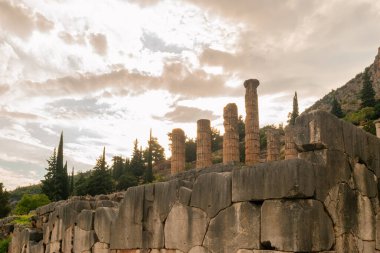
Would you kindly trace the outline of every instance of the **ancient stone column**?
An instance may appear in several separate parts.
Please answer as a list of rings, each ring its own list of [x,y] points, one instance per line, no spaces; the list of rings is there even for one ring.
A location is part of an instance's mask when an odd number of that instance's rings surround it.
[[[224,108],[223,116],[224,118],[224,124],[225,132],[223,138],[223,164],[227,164],[240,161],[239,146],[238,120],[238,111],[236,103],[228,103]]]
[[[178,128],[177,129],[173,129],[172,134],[172,143],[171,150],[172,148],[171,167],[171,173],[172,175],[185,170],[185,135],[183,130]]]
[[[289,126],[285,127],[285,160],[294,159],[298,157],[298,153],[294,140],[294,127],[290,125],[287,125]]]
[[[210,120],[206,119],[201,119],[197,121],[197,135],[196,146],[197,144],[196,155],[197,158],[196,163],[196,169],[198,169],[208,167],[212,165],[211,146],[211,133]]]
[[[256,79],[249,79],[244,82],[244,87],[246,88],[245,101],[246,114],[245,123],[245,161],[247,165],[251,165],[255,164],[259,162],[260,150],[259,124],[258,103],[257,87],[258,87],[260,82]]]
[[[269,129],[266,131],[267,143],[267,161],[275,161],[280,160],[280,135],[277,129]]]
[[[380,119],[376,120],[374,122],[376,129],[376,135],[379,139],[380,137]]]

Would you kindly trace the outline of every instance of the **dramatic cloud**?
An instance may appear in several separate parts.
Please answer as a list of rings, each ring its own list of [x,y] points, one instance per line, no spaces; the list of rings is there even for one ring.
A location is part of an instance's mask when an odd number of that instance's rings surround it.
[[[9,111],[6,107],[2,106],[0,106],[0,118],[3,117],[9,118],[12,119],[20,119],[31,120],[35,120],[39,118],[40,117],[34,114],[21,112],[13,111]]]
[[[171,121],[169,122],[186,123],[193,123],[200,119],[207,119],[214,120],[218,118],[212,111],[206,110],[202,110],[198,108],[183,106],[175,106],[173,110],[167,113],[162,117],[156,117],[157,119]]]
[[[6,0],[2,0],[4,1],[0,1],[0,27],[1,27],[9,32],[14,34],[24,39],[30,36],[31,34],[36,28],[42,32],[46,32],[50,30],[54,27],[54,23],[45,18],[42,14],[38,13],[33,13],[30,9],[23,5],[19,4],[12,4]]]
[[[103,34],[90,34],[89,37],[90,44],[91,44],[93,48],[96,53],[102,56],[105,56],[107,53],[107,39],[105,35]]]
[[[177,54],[182,52],[185,48],[177,46],[172,44],[168,44],[163,40],[160,38],[155,34],[150,32],[144,31],[143,35],[141,39],[144,46],[144,48],[148,49],[154,52],[160,52],[177,53]]]

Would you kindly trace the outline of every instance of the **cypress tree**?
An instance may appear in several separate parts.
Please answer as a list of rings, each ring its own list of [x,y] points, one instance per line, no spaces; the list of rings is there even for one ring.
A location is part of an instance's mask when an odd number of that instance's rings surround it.
[[[67,168],[67,161],[64,167],[63,160],[63,133],[62,131],[60,138],[57,155],[56,172],[56,178],[55,182],[56,186],[56,194],[54,201],[67,199],[69,195],[69,186]]]
[[[332,102],[332,107],[330,113],[338,117],[339,118],[343,118],[344,116],[340,103],[338,101],[334,95],[334,98]]]
[[[366,68],[363,74],[363,86],[361,92],[361,106],[362,108],[367,107],[374,107],[376,102],[375,99],[375,92],[372,85],[372,81],[370,80],[369,69],[370,68]]]
[[[299,116],[298,100],[297,93],[296,91],[295,94],[293,98],[293,110],[291,114],[290,112],[290,118],[288,122],[290,125],[294,125],[295,123],[296,118]]]
[[[70,184],[70,196],[73,196],[74,194],[74,167],[72,167],[72,170]]]
[[[144,179],[145,183],[149,183],[153,181],[154,177],[153,176],[153,170],[152,159],[153,161],[152,152],[152,131],[150,128],[150,135],[148,153],[148,164],[147,168],[145,172],[145,176]]]
[[[103,155],[98,159],[97,160],[96,164],[88,180],[87,189],[88,194],[92,195],[107,194],[113,191],[113,186],[112,177],[105,160],[105,147],[103,150]]]

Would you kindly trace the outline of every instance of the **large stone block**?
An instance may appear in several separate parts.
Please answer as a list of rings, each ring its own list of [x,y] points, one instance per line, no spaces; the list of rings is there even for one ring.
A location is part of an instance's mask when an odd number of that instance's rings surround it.
[[[334,242],[334,233],[332,221],[324,210],[323,204],[318,201],[309,199],[307,200],[268,200],[264,202],[261,211],[261,243],[267,247],[272,247],[280,251],[303,252],[309,252],[330,250]]]
[[[352,190],[346,183],[341,183],[332,189],[326,199],[325,204],[326,208],[330,215],[334,223],[334,228],[337,234],[335,235],[350,234],[366,241],[375,241],[375,216],[370,199],[367,197],[361,195],[356,191]]]
[[[78,216],[77,217],[77,221],[76,219],[77,226],[83,230],[89,231],[94,229],[94,216],[95,212],[92,210],[82,210]]]
[[[231,173],[207,173],[199,176],[195,182],[193,188],[191,199],[191,206],[199,208],[203,210],[207,213],[210,218],[214,217],[219,211],[231,205]]]
[[[92,253],[110,253],[109,244],[104,243],[100,242],[96,242],[92,248]]]
[[[233,170],[232,177],[232,202],[284,198],[301,198],[313,196],[315,191],[315,177],[313,165],[306,161],[298,159],[289,160],[279,161],[256,165],[251,167]]]
[[[316,198],[321,201],[324,201],[330,189],[336,185],[341,182],[349,182],[351,175],[351,168],[348,156],[344,152],[326,149],[308,152],[300,153],[299,157],[312,163],[315,165],[315,176],[316,194]]]
[[[74,235],[73,252],[76,253],[81,253],[85,251],[90,251],[90,250],[93,246],[95,242],[95,232],[93,231],[82,230],[82,229],[76,226],[74,230]]]
[[[204,237],[206,233],[208,222],[207,214],[200,209],[191,207],[185,206],[181,204],[175,204],[171,210],[166,221],[165,226],[165,248],[170,249],[178,249],[184,252],[188,252],[192,247],[196,246],[201,245]]]
[[[303,114],[296,118],[295,129],[295,136],[294,140],[298,150],[303,152],[327,148],[331,150],[335,150],[344,151],[344,143],[342,131],[343,130],[342,121],[337,118],[333,115],[324,111],[313,111],[307,114]]]
[[[211,220],[204,242],[204,245],[213,253],[225,253],[234,252],[241,248],[252,249],[260,249],[260,207],[249,203],[250,202],[240,202],[242,203],[237,203],[220,212],[216,217]]]
[[[138,186],[136,187],[132,187],[127,190],[125,197],[121,203],[121,204],[117,218],[112,222],[111,231],[112,234],[110,242],[110,249],[125,249],[142,248],[142,227],[143,215],[144,193],[144,186]]]
[[[189,252],[190,253],[210,253],[210,252],[207,248],[200,246],[196,246],[192,248]]]
[[[178,198],[178,192],[180,187],[179,180],[173,180],[166,182],[162,182],[154,184],[154,208],[158,211],[160,218],[162,222],[166,219],[172,207]]]
[[[374,173],[370,171],[369,171],[365,165],[357,163],[354,167],[353,172],[353,173],[355,184],[357,188],[360,192],[361,194],[370,198],[373,198],[377,196],[377,179]]]
[[[110,243],[111,233],[111,227],[112,221],[116,219],[118,213],[117,209],[112,208],[108,207],[99,207],[101,208],[97,208],[95,212],[94,225],[95,232],[97,236],[99,241],[103,243]]]

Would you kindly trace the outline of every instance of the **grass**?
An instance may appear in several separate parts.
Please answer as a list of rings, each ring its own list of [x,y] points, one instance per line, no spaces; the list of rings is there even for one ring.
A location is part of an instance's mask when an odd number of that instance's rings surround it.
[[[8,238],[1,240],[0,241],[0,253],[6,253],[8,252],[8,248],[11,241],[11,239],[9,236]]]
[[[30,226],[31,224],[31,220],[29,219],[33,216],[31,215],[19,215],[21,216],[17,216],[15,220],[12,221],[13,225],[14,224],[25,226]]]

